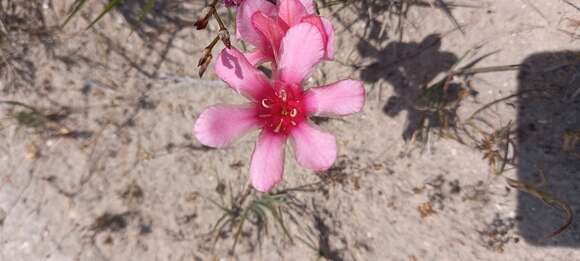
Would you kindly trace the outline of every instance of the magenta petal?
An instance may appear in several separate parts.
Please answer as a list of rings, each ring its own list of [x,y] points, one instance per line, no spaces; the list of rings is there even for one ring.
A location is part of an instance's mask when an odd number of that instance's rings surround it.
[[[321,17],[321,19],[327,38],[326,42],[325,43],[326,51],[325,56],[324,58],[328,60],[333,60],[334,58],[334,29],[332,24],[330,21],[323,17]]]
[[[252,66],[257,66],[272,59],[272,56],[265,53],[264,52],[263,50],[259,49],[258,49],[253,52],[249,53],[246,53],[246,57],[250,64],[254,65]]]
[[[336,145],[336,141],[333,135],[321,131],[307,123],[303,123],[295,127],[290,133],[296,159],[300,165],[306,168],[318,171],[326,170],[331,167],[335,160],[337,152]]]
[[[305,17],[304,17],[302,21],[311,24],[316,27],[320,31],[324,45],[325,49],[325,54],[324,58],[328,60],[334,60],[334,30],[332,24],[328,20],[323,17],[316,15],[310,15]]]
[[[278,65],[278,79],[289,84],[295,84],[300,85],[303,80],[308,76],[313,69],[322,59],[325,53],[324,46],[321,34],[316,27],[308,23],[301,23],[289,29],[282,41],[280,52],[280,59]]]
[[[236,34],[237,38],[245,41],[261,49],[266,42],[262,35],[258,32],[257,32],[252,23],[252,17],[256,12],[260,11],[266,15],[271,16],[276,14],[276,6],[268,1],[264,0],[245,0],[238,8],[237,12],[236,23]]]
[[[301,22],[302,18],[308,14],[306,9],[303,5],[300,0],[280,0],[278,3],[278,16],[290,27],[291,27]]]
[[[194,130],[195,137],[203,144],[207,146],[218,148],[226,147],[238,138],[242,136],[253,129],[257,128],[259,125],[256,115],[256,109],[252,106],[217,105],[207,108],[198,118],[195,123]]]
[[[224,0],[224,4],[228,7],[241,5],[239,4],[244,0]]]
[[[313,0],[300,0],[300,1],[305,8],[308,15],[309,14],[315,14],[316,12],[316,10],[315,5]]]
[[[267,192],[282,180],[284,167],[285,153],[284,146],[285,148],[286,137],[282,135],[276,135],[266,131],[263,131],[260,136],[256,144],[256,146],[252,156],[250,167],[250,175],[251,183],[256,190],[263,192]]]
[[[349,80],[343,80],[332,84],[320,87],[311,88],[306,92],[304,100],[306,109],[310,114],[328,116],[335,116],[352,114],[360,111],[364,105],[365,101],[365,89],[363,84],[361,81]]]
[[[235,90],[251,100],[258,100],[264,92],[271,86],[266,76],[249,62],[243,54],[234,48],[228,49],[225,47],[217,58],[214,69],[219,78],[223,80],[231,86]]]
[[[285,34],[288,29],[286,24],[282,22],[278,17],[274,18],[267,16],[260,12],[256,12],[252,17],[252,22],[257,31],[261,33],[268,42],[268,51],[263,50],[264,53],[272,53],[275,59],[276,59],[280,44]]]

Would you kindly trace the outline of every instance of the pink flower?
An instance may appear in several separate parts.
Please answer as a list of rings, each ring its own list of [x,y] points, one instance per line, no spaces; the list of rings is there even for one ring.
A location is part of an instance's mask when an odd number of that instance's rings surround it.
[[[245,0],[224,0],[225,5],[229,7],[234,6],[238,6]]]
[[[298,24],[305,22],[313,25],[320,31],[324,45],[324,58],[328,60],[334,59],[334,52],[333,48],[334,40],[334,32],[332,24],[326,19],[320,16],[316,15],[313,0],[279,0],[277,6],[265,0],[246,0],[238,7],[237,18],[237,26],[236,31],[237,37],[255,46],[256,50],[252,53],[248,55],[248,59],[254,66],[264,62],[272,61],[274,68],[279,60],[279,48],[282,39],[289,29]]]
[[[334,163],[336,156],[336,142],[334,136],[318,129],[308,120],[311,115],[339,116],[351,114],[361,110],[365,100],[365,91],[362,81],[344,80],[326,86],[311,88],[305,91],[302,82],[323,58],[325,52],[323,38],[316,27],[308,23],[301,23],[290,28],[281,42],[278,67],[275,72],[275,78],[272,82],[249,62],[244,54],[233,48],[223,50],[218,57],[214,68],[217,75],[236,91],[249,99],[250,103],[246,105],[215,105],[203,111],[195,123],[194,134],[203,145],[219,148],[226,147],[239,137],[254,129],[262,129],[252,156],[250,167],[250,181],[257,190],[267,192],[282,180],[285,154],[285,143],[289,139],[293,146],[295,157],[301,166],[318,171],[326,170]]]

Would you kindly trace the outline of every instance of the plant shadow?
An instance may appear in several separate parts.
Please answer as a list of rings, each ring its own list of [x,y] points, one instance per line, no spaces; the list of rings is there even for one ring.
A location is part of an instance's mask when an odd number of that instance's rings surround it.
[[[30,46],[37,44],[41,45],[50,53],[54,47],[54,40],[50,34],[54,29],[49,27],[46,22],[46,18],[42,10],[43,5],[41,0],[20,1],[12,0],[0,1],[0,93],[7,95],[21,89],[31,89],[30,87],[36,81],[38,68],[35,65],[31,53]]]
[[[443,116],[440,111],[433,107],[433,101],[437,100],[443,104],[449,104],[457,99],[462,86],[454,83],[428,85],[434,80],[451,69],[460,60],[455,54],[440,50],[441,44],[441,35],[433,34],[426,37],[420,42],[393,42],[387,45],[384,49],[378,50],[365,41],[360,41],[357,47],[362,57],[377,57],[375,61],[361,69],[360,78],[368,83],[376,83],[382,80],[387,82],[393,87],[394,95],[389,98],[383,108],[383,112],[390,117],[396,117],[403,111],[407,111],[406,122],[402,135],[404,140],[409,140],[421,128],[435,129],[445,127],[453,127],[455,120],[455,113],[457,106],[446,111]]]
[[[155,0],[150,7],[150,0],[134,0],[125,2],[116,9],[131,27],[134,33],[147,43],[147,51],[156,59],[147,68],[138,62],[126,57],[127,61],[136,69],[147,77],[154,78],[158,76],[158,73],[164,63],[175,63],[175,61],[170,60],[169,55],[170,50],[179,48],[177,43],[179,39],[185,37],[180,33],[184,30],[193,28],[195,16],[199,15],[204,7],[206,7],[209,1],[192,1],[181,0],[177,1]],[[123,58],[124,50],[119,52]]]
[[[525,59],[518,74],[518,91],[520,95],[518,102],[517,156],[518,178],[521,182],[536,183],[541,173],[545,176],[545,184],[539,189],[550,193],[568,205],[576,218],[580,213],[580,142],[574,143],[574,139],[580,140],[580,52],[564,51],[532,54]],[[543,246],[557,246],[580,247],[580,223],[575,219],[569,228],[553,238],[547,239],[546,236],[566,223],[566,216],[563,211],[549,206],[537,198],[523,192],[519,192],[517,213],[521,220],[518,225],[520,233],[527,242]]]
[[[155,40],[160,34],[178,31],[189,27],[193,27],[193,23],[192,14],[197,14],[205,6],[201,3],[197,3],[192,9],[186,8],[191,1],[185,1],[183,0],[177,1],[155,0],[149,11],[147,7],[149,0],[134,0],[128,1],[118,7],[118,11],[135,32],[140,37],[146,40]]]

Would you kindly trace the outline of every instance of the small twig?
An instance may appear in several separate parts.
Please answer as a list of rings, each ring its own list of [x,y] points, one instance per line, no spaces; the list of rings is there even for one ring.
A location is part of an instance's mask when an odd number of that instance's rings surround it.
[[[32,106],[25,104],[21,102],[16,101],[4,100],[0,100],[0,104],[6,104],[10,105],[23,107],[28,109],[34,112],[35,113],[40,113],[39,110]]]
[[[444,13],[452,22],[460,32],[464,35],[465,35],[465,32],[462,27],[452,14],[451,11],[445,2],[442,1],[444,0],[432,0],[430,1],[434,1],[437,3],[430,2],[430,4],[432,7],[441,9]]]
[[[565,203],[561,200],[549,193],[541,190],[537,187],[543,186],[546,180],[542,169],[540,169],[540,173],[542,180],[537,184],[532,184],[520,181],[505,177],[509,186],[520,191],[527,193],[543,201],[547,205],[553,207],[558,208],[565,212],[566,216],[566,220],[564,224],[554,231],[548,235],[543,238],[548,239],[555,237],[560,234],[568,228],[572,223],[574,218],[574,214],[571,208]]]
[[[218,35],[214,38],[212,42],[205,48],[203,54],[201,58],[198,62],[199,72],[199,76],[202,77],[205,72],[210,64],[213,57],[211,53],[213,49],[220,39],[229,50],[232,47],[229,33],[223,21],[218,14],[217,9],[218,0],[213,0],[208,7],[209,11],[197,21],[196,21],[195,25],[198,30],[205,29],[207,26],[210,17],[214,17],[218,23],[219,29]]]
[[[523,1],[529,6],[537,13],[549,24],[550,24],[550,23],[546,16],[533,4],[528,0],[521,0]]]
[[[577,10],[580,11],[580,7],[575,5],[575,4],[572,3],[567,0],[563,0],[563,1]]]
[[[245,202],[249,195],[251,195],[253,191],[253,189],[251,185],[248,185],[246,188],[246,189],[243,194],[239,197],[239,201],[237,203],[238,206],[242,206],[244,202]]]
[[[461,69],[451,73],[454,75],[466,75],[483,73],[487,73],[505,71],[511,71],[519,69],[522,66],[519,64],[513,64],[515,65],[497,66],[485,67],[475,68],[471,68]]]
[[[229,33],[225,25],[221,19],[217,12],[217,9],[214,7],[212,7],[212,13],[217,22],[218,22],[219,30],[218,34],[220,38],[226,47],[229,49],[231,48],[231,43]]]
[[[478,114],[488,108],[498,103],[517,97],[525,93],[532,92],[539,92],[543,90],[526,90],[528,91],[523,91],[504,97],[493,101],[481,107],[474,112],[468,117],[466,121],[470,121],[471,120]]]
[[[502,165],[499,170],[498,174],[499,174],[503,173],[507,165],[509,152],[509,147],[511,143],[510,134],[511,134],[510,131],[512,123],[512,121],[510,121],[505,128],[506,130],[507,128],[506,135],[506,139],[505,146],[506,146],[504,155]]]
[[[212,42],[205,48],[202,56],[198,62],[199,72],[199,77],[202,77],[205,72],[210,64],[213,57],[212,55],[212,51],[215,46],[218,42],[220,38],[220,36],[216,36]]]

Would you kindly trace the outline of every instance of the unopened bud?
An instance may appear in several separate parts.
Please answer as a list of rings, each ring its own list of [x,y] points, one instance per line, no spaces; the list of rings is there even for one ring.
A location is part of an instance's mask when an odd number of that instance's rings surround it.
[[[212,57],[211,50],[212,49],[206,48],[202,54],[202,56],[198,62],[198,66],[200,66],[205,63],[206,63],[206,60],[211,60]]]
[[[207,8],[201,13],[205,14],[206,15],[201,16],[194,24],[197,30],[201,30],[206,28],[208,24],[209,20],[211,16],[211,9]]]
[[[211,53],[208,53],[201,58],[198,64],[199,70],[199,76],[202,77],[207,69],[210,63],[211,63],[212,57]]]

